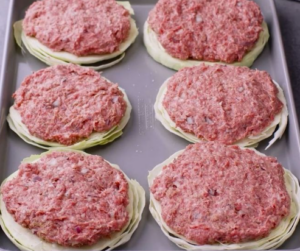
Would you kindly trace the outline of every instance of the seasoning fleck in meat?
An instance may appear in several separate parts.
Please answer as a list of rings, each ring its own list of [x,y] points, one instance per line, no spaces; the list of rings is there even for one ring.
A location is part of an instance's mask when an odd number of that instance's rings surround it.
[[[237,61],[241,61],[245,54],[252,49],[259,38],[259,35],[262,30],[262,26],[263,18],[259,7],[255,2],[247,0],[159,0],[154,9],[150,12],[148,20],[150,26],[158,36],[158,40],[169,54],[176,58],[183,59],[192,59],[210,61],[222,61],[228,63],[232,63]]]
[[[26,126],[31,134],[46,141],[52,141],[60,143],[64,145],[72,145],[80,140],[88,137],[94,132],[104,132],[109,130],[119,124],[125,113],[127,105],[123,97],[123,93],[119,90],[118,86],[109,82],[93,70],[74,65],[59,65],[40,70],[25,78],[21,86],[13,95],[15,99],[14,108],[19,111],[23,122]]]
[[[232,144],[239,140],[252,135],[259,135],[265,128],[271,124],[275,116],[281,112],[283,105],[277,97],[278,90],[268,73],[264,71],[252,70],[246,67],[241,67],[217,65],[211,66],[200,65],[196,67],[182,69],[178,72],[168,81],[167,92],[163,100],[163,105],[171,119],[184,131],[196,135],[198,138],[210,141],[217,141],[227,144]]]
[[[46,46],[55,51],[65,51],[78,56],[108,54],[118,51],[120,45],[128,37],[130,29],[130,14],[124,7],[118,4],[113,0],[70,0],[66,1],[58,0],[42,0],[33,3],[26,12],[25,18],[23,22],[23,27],[24,31],[27,36],[34,37]]]
[[[155,179],[150,189],[156,200],[160,203],[162,210],[162,218],[170,228],[187,239],[201,245],[219,243],[239,243],[259,239],[267,236],[290,211],[290,198],[286,190],[284,179],[284,170],[274,157],[261,156],[249,149],[242,150],[236,146],[228,146],[213,142],[190,144],[181,155],[169,165],[163,167],[162,171]]]
[[[123,229],[126,225],[129,219],[129,215],[127,211],[127,206],[129,202],[128,191],[128,183],[122,172],[112,167],[99,156],[86,155],[76,152],[52,152],[43,157],[38,161],[34,163],[24,163],[20,165],[18,176],[12,180],[4,184],[1,191],[8,212],[12,215],[16,222],[29,229],[39,237],[49,242],[56,243],[63,246],[74,246],[91,245],[95,243],[100,239],[104,237],[108,237],[112,234]]]

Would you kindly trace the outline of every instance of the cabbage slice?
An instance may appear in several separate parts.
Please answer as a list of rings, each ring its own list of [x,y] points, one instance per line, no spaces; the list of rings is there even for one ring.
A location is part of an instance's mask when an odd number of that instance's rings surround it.
[[[288,113],[286,100],[283,91],[277,82],[273,81],[278,89],[278,93],[277,97],[283,104],[283,108],[281,112],[275,116],[273,122],[258,135],[253,136],[249,136],[246,138],[233,143],[240,146],[248,146],[257,147],[259,142],[271,136],[274,132],[277,126],[279,126],[275,133],[273,138],[269,143],[266,149],[270,147],[276,140],[281,138],[285,130],[287,125],[287,121]],[[169,77],[162,85],[159,90],[154,106],[155,114],[156,118],[160,121],[167,130],[193,143],[196,143],[205,139],[200,139],[193,134],[184,131],[173,122],[167,112],[163,106],[163,100],[165,95],[167,91],[168,82],[170,79]]]
[[[67,52],[56,52],[39,42],[36,38],[32,37],[26,36],[22,28],[22,20],[18,21],[14,24],[14,33],[15,39],[17,43],[22,49],[24,52],[23,44],[27,51],[48,65],[57,65],[71,63],[77,64],[97,70],[104,69],[116,64],[124,58],[126,49],[133,43],[138,35],[138,30],[135,21],[130,17],[130,22],[131,28],[128,37],[124,42],[120,44],[119,50],[113,53],[109,54],[100,55],[82,56],[77,56]],[[129,2],[125,1],[123,2],[116,2],[128,10],[131,15],[135,14]],[[107,60],[112,60],[111,62],[92,65]]]
[[[134,11],[129,1],[115,1],[120,5],[122,5],[128,12],[129,10],[130,15],[134,15]]]
[[[115,126],[108,131],[104,132],[96,132],[92,133],[89,137],[69,146],[67,146],[54,142],[44,140],[34,136],[30,134],[29,130],[23,122],[20,113],[12,106],[10,107],[9,114],[7,117],[7,120],[10,127],[15,133],[27,143],[44,149],[57,148],[61,148],[79,150],[85,149],[91,147],[98,145],[104,145],[113,141],[122,135],[122,131],[128,122],[130,118],[130,114],[132,109],[132,107],[124,90],[119,87],[119,89],[123,92],[125,101],[127,105],[127,108],[123,117],[121,120],[119,125]]]
[[[0,224],[4,232],[7,236],[21,251],[62,251],[66,250],[75,251],[86,250],[91,251],[110,250],[129,241],[132,235],[137,228],[142,216],[142,213],[145,206],[145,192],[138,182],[130,179],[124,174],[129,186],[129,204],[127,207],[129,214],[129,220],[126,226],[119,232],[112,234],[110,238],[103,238],[93,245],[89,246],[75,247],[65,247],[55,244],[49,243],[40,239],[39,237],[35,235],[28,229],[15,222],[13,218],[7,210],[1,194],[0,197]],[[38,161],[43,156],[54,150],[52,150],[38,155],[33,155],[30,157],[23,160],[22,163],[32,163]],[[5,182],[14,178],[18,173],[18,171],[11,175],[5,180],[3,181],[2,186]],[[107,161],[112,167],[121,170],[117,165],[112,164]],[[61,149],[57,151],[72,151],[70,150],[65,150]],[[75,151],[87,155],[89,154],[79,151]]]
[[[254,249],[257,250],[276,249],[281,245],[294,233],[300,218],[300,187],[297,178],[288,170],[284,168],[284,176],[286,188],[291,199],[290,215],[284,218],[276,228],[272,230],[268,236],[259,240],[246,242],[238,244],[221,244],[223,243],[208,245],[201,245],[189,240],[173,231],[164,221],[161,214],[162,210],[160,204],[154,197],[150,192],[150,201],[149,210],[156,221],[167,238],[181,248],[187,250],[250,250]],[[151,187],[155,178],[161,174],[163,167],[173,162],[184,150],[180,150],[150,171],[148,177],[148,181],[149,187]],[[256,153],[263,156],[266,156],[252,148],[251,149]]]
[[[229,64],[222,62],[214,62],[195,60],[183,60],[173,57],[169,54],[166,51],[160,43],[156,34],[150,27],[148,22],[146,21],[144,25],[144,43],[148,52],[153,59],[159,63],[167,67],[175,70],[179,70],[185,67],[196,66],[204,62],[206,65],[223,64]],[[269,33],[267,25],[264,21],[262,25],[263,30],[261,32],[258,40],[252,50],[247,53],[240,62],[236,62],[229,65],[246,66],[250,67],[261,52],[268,41],[269,37]]]

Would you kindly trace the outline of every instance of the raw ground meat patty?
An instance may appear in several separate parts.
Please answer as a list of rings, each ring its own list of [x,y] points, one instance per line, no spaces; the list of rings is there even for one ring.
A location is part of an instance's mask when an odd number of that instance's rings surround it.
[[[27,36],[34,37],[47,47],[55,51],[65,51],[78,56],[109,54],[118,50],[121,43],[128,37],[130,29],[130,14],[124,7],[117,4],[115,0],[70,0],[66,1],[58,0],[43,0],[34,2],[27,11],[23,23],[23,27],[24,31]]]
[[[175,1],[171,0],[159,0],[154,9],[150,12],[148,20],[150,26],[158,36],[159,41],[165,49],[167,53],[176,58],[183,59],[192,59],[208,61],[220,61],[230,63],[241,61],[244,55],[253,48],[259,37],[262,27],[263,18],[259,7],[255,2],[247,0],[179,0]]]
[[[42,157],[39,161],[32,163],[24,163],[20,165],[17,177],[3,185],[1,192],[8,212],[12,215],[16,222],[29,229],[35,234],[41,238],[49,242],[53,242],[65,246],[75,246],[90,245],[96,242],[103,237],[109,237],[112,233],[122,230],[129,220],[129,216],[126,208],[129,202],[128,189],[128,184],[122,172],[110,166],[104,159],[99,156],[86,155],[82,153],[74,152],[52,152]]]
[[[180,128],[184,131],[196,135],[198,138],[210,141],[215,140],[227,144],[232,144],[239,140],[251,135],[259,135],[265,128],[271,124],[275,116],[281,112],[283,105],[277,97],[278,90],[268,73],[264,71],[252,70],[246,67],[226,66],[220,65],[208,66],[202,65],[195,67],[182,69],[178,72],[168,81],[167,90],[163,100],[163,105],[171,119]]]
[[[109,130],[119,124],[125,113],[127,105],[123,97],[123,94],[116,84],[110,83],[93,70],[74,65],[59,65],[40,70],[25,78],[21,86],[13,95],[15,100],[14,107],[20,114],[23,122],[26,126],[31,134],[46,141],[53,141],[65,145],[72,145],[80,140],[88,137],[94,132],[104,132]]]
[[[261,156],[249,149],[242,150],[236,146],[228,146],[213,142],[190,144],[181,155],[169,165],[165,166],[160,174],[155,179],[151,187],[151,192],[162,207],[162,218],[170,228],[187,239],[201,245],[219,243],[239,243],[262,238],[268,235],[290,211],[290,198],[286,190],[284,179],[284,170],[274,157]]]

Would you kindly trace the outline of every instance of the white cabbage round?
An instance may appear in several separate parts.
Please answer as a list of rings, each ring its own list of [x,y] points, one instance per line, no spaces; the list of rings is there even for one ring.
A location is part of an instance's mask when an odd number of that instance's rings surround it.
[[[130,114],[132,109],[132,107],[124,90],[119,87],[119,89],[123,92],[125,101],[127,105],[127,108],[125,113],[119,124],[106,132],[100,132],[102,133],[96,132],[92,133],[89,137],[69,146],[66,146],[59,143],[47,141],[41,139],[30,134],[29,130],[23,122],[20,113],[12,106],[10,107],[8,117],[7,115],[7,120],[10,127],[15,133],[27,143],[44,149],[51,149],[60,148],[69,149],[80,150],[92,147],[98,145],[104,145],[113,141],[122,135],[122,131],[128,122],[130,118]]]
[[[25,228],[17,223],[15,221],[6,208],[1,193],[0,196],[0,224],[4,232],[7,236],[20,250],[25,251],[80,251],[85,250],[90,251],[111,250],[129,241],[132,235],[136,230],[141,219],[143,210],[145,206],[145,192],[138,182],[127,177],[125,173],[124,174],[129,186],[129,204],[127,207],[129,214],[129,220],[127,225],[119,232],[115,233],[109,238],[104,238],[100,240],[95,244],[90,246],[74,247],[65,247],[44,241],[32,233],[29,229]],[[32,163],[38,161],[43,156],[54,150],[52,150],[38,155],[33,155],[23,160],[22,163]],[[7,179],[3,181],[2,186],[6,182],[14,178],[18,173],[18,171],[8,177]],[[107,162],[114,168],[121,170],[117,165]],[[89,154],[79,151],[75,151],[87,155]],[[70,150],[65,150],[61,149],[58,151],[72,151]]]
[[[138,30],[135,21],[130,17],[130,22],[131,28],[128,37],[124,42],[120,44],[119,50],[113,53],[109,54],[100,55],[82,56],[77,56],[67,52],[56,52],[42,44],[35,38],[27,36],[24,34],[22,26],[22,20],[18,21],[14,24],[14,35],[17,43],[22,49],[22,45],[33,55],[48,65],[58,65],[71,63],[81,65],[95,70],[99,70],[107,68],[112,66],[118,63],[124,58],[126,49],[133,43],[138,35]],[[129,11],[132,16],[134,12],[129,2],[116,2]],[[105,60],[113,60],[108,63],[100,63]],[[88,65],[90,64],[94,64],[99,63],[100,64],[94,65]]]
[[[157,36],[155,32],[150,28],[148,21],[146,21],[144,25],[144,43],[148,52],[153,59],[159,63],[167,67],[175,70],[179,70],[185,67],[196,66],[204,62],[206,65],[223,64],[228,64],[223,62],[214,62],[195,60],[183,60],[175,58],[168,54],[159,41]],[[236,62],[229,65],[246,66],[250,67],[262,51],[264,47],[268,41],[269,37],[269,33],[267,25],[264,21],[262,24],[263,31],[260,34],[259,38],[252,50],[247,53],[240,62]]]
[[[287,121],[288,113],[286,100],[283,91],[276,81],[272,80],[278,89],[278,93],[277,97],[283,104],[283,108],[281,112],[275,116],[274,121],[258,135],[254,136],[249,136],[246,138],[238,141],[233,144],[245,147],[248,146],[257,147],[259,142],[271,136],[274,132],[278,125],[278,128],[274,135],[273,139],[271,140],[266,148],[267,149],[278,139],[280,139],[284,133],[287,125]],[[165,95],[167,91],[168,82],[170,79],[169,77],[162,85],[159,90],[154,106],[155,114],[156,118],[160,121],[167,130],[193,143],[204,141],[204,139],[200,139],[193,134],[185,132],[174,123],[163,106],[163,100]]]
[[[164,221],[161,214],[161,207],[159,203],[150,192],[150,202],[149,209],[156,222],[157,222],[163,232],[168,239],[182,249],[194,251],[199,250],[259,250],[276,249],[281,245],[294,233],[300,218],[300,188],[298,180],[288,169],[284,169],[285,173],[284,176],[286,188],[291,199],[290,215],[284,218],[276,228],[272,230],[268,236],[259,240],[241,243],[239,244],[224,244],[200,245],[187,239],[173,231]],[[173,162],[184,150],[180,150],[150,171],[148,177],[148,181],[149,187],[151,187],[155,178],[161,174],[163,167]],[[252,148],[246,148],[252,150],[257,154],[264,156],[266,156]]]

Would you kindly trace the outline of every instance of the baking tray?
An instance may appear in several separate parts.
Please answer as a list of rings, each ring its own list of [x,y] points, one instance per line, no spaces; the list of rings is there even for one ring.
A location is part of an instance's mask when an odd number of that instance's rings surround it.
[[[155,118],[153,107],[156,95],[161,84],[175,72],[155,62],[147,53],[142,40],[143,26],[149,11],[154,5],[157,0],[131,0],[135,13],[135,19],[139,28],[140,33],[135,43],[131,46],[122,62],[104,71],[103,75],[112,81],[117,83],[126,90],[133,107],[130,120],[124,131],[123,136],[108,145],[95,147],[85,150],[89,153],[100,155],[109,161],[118,164],[126,173],[130,177],[138,180],[145,189],[148,202],[149,196],[147,181],[148,171],[177,151],[186,147],[189,143],[181,138],[168,132]],[[23,18],[26,8],[34,1],[30,0],[10,0],[7,24],[7,31],[4,49],[0,89],[0,181],[16,170],[22,159],[31,155],[42,153],[41,149],[28,145],[9,129],[6,120],[9,106],[13,103],[11,96],[14,91],[18,88],[24,77],[36,70],[47,67],[28,53],[22,55],[21,51],[14,42],[12,24],[16,21]],[[289,122],[287,130],[282,139],[275,143],[268,151],[264,151],[268,141],[263,141],[257,149],[269,155],[276,156],[285,167],[290,170],[300,179],[300,155],[299,132],[292,92],[288,74],[278,21],[273,0],[257,0],[256,2],[260,5],[271,34],[268,45],[252,67],[268,71],[271,75],[282,87],[286,95],[289,112]],[[149,212],[147,203],[139,226],[132,238],[128,243],[118,248],[124,250],[178,250],[178,248],[165,237]],[[280,249],[289,250],[294,249],[300,251],[300,224],[295,233]],[[0,249],[18,250],[0,230]]]

